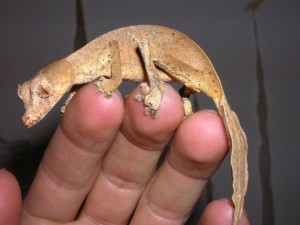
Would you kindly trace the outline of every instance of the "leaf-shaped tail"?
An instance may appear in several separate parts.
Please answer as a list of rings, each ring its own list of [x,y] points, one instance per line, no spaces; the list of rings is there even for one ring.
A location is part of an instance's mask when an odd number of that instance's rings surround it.
[[[219,109],[220,114],[223,120],[230,140],[231,148],[231,162],[233,181],[233,192],[232,199],[235,206],[234,215],[234,220],[233,225],[237,225],[240,217],[243,211],[244,199],[246,194],[248,182],[248,166],[247,157],[248,149],[247,138],[241,126],[238,118],[235,112],[231,110],[231,109],[224,94],[220,102]]]

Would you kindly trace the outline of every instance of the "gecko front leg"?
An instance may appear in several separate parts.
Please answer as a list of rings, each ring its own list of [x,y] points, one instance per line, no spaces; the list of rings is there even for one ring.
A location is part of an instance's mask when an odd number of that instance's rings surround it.
[[[108,58],[107,63],[110,63],[111,73],[110,77],[106,77],[102,76],[95,80],[94,84],[96,87],[98,92],[100,93],[104,93],[105,97],[110,98],[112,94],[112,92],[116,90],[119,86],[121,84],[122,80],[121,62],[119,45],[118,41],[112,39],[104,50],[108,50]],[[81,83],[73,86],[68,97],[64,103],[64,105],[62,106],[60,111],[62,115],[64,114],[68,105],[80,87],[82,86],[83,82]],[[102,55],[100,54],[98,61],[101,60]]]
[[[118,41],[114,40],[113,40],[108,44],[109,56],[109,61],[111,69],[111,76],[107,78],[108,77],[102,77],[98,79],[95,83],[95,84],[98,89],[99,93],[104,93],[107,98],[111,97],[113,91],[115,91],[120,85],[122,81],[122,75],[121,62],[119,45]]]
[[[136,96],[137,101],[138,100],[144,100],[145,106],[146,104],[145,112],[155,118],[156,117],[158,116],[158,111],[160,104],[163,92],[163,83],[160,79],[151,56],[151,54],[148,42],[146,39],[143,39],[139,41],[139,47],[143,60],[145,68],[149,81],[149,85],[145,83],[141,84],[142,91],[143,92]]]

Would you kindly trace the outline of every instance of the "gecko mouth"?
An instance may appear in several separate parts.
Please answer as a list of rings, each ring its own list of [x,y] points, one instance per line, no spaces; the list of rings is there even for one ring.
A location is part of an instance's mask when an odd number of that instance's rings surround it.
[[[38,119],[34,117],[28,116],[25,114],[22,119],[24,124],[27,128],[29,128],[36,124],[36,123]]]
[[[23,120],[24,125],[28,128],[32,127],[34,124],[33,120],[31,120],[28,118],[24,119]]]

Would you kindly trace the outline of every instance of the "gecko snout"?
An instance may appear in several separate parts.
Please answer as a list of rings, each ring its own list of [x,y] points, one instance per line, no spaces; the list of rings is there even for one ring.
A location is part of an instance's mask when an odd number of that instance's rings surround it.
[[[27,128],[29,128],[36,124],[37,122],[37,118],[33,117],[34,116],[29,116],[25,114],[22,119],[24,124]]]

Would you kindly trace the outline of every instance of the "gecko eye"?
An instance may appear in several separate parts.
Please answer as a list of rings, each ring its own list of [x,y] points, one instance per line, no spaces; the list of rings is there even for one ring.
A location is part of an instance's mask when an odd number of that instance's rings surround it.
[[[50,95],[50,90],[46,89],[48,88],[42,85],[39,85],[36,90],[36,94],[41,98],[48,98]]]
[[[37,96],[44,99],[50,97],[53,91],[53,87],[52,86],[48,81],[44,80],[42,81],[37,83],[33,89],[33,91],[35,94]]]

